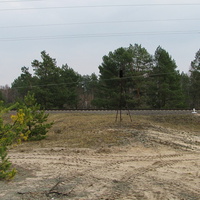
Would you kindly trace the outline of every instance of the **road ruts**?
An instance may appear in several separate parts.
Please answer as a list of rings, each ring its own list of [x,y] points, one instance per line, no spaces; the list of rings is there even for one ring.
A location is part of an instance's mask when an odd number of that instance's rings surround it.
[[[139,181],[140,177],[145,177],[145,179],[149,179],[152,183],[153,185],[156,181],[156,184],[165,185],[166,189],[169,191],[177,197],[177,192],[182,193],[183,199],[199,200],[200,194],[199,188],[198,187],[194,188],[189,188],[187,184],[181,183],[174,180],[169,180],[163,179],[155,176],[151,176],[147,173],[155,171],[161,168],[167,168],[177,164],[177,163],[191,161],[193,161],[189,158],[184,158],[184,155],[164,155],[159,157],[162,158],[177,158],[174,160],[164,160],[166,161],[161,160],[154,163],[150,166],[140,168],[135,171],[125,173],[122,177],[121,179],[114,181],[114,183],[112,187],[108,188],[107,189],[102,196],[97,197],[96,200],[100,199],[105,200],[110,200],[133,199],[148,199],[145,195],[141,188],[137,186],[136,182]],[[146,191],[151,190],[151,187],[149,190],[149,185],[146,185],[145,188]],[[200,161],[200,157],[193,159],[195,161]],[[166,198],[163,196],[155,199],[160,199]],[[177,198],[182,199],[180,196]],[[122,186],[124,183],[124,187]],[[189,156],[189,154],[186,155]],[[130,187],[133,186],[133,188]]]
[[[117,199],[124,194],[124,189],[119,186],[124,184],[130,186],[138,177],[145,176],[150,172],[155,171],[158,169],[165,167],[169,167],[179,162],[186,161],[185,154],[176,154],[154,155],[141,156],[121,155],[112,155],[98,154],[89,155],[84,157],[75,155],[68,155],[63,152],[55,152],[51,151],[48,153],[35,153],[30,156],[22,153],[21,155],[11,155],[11,160],[16,164],[23,163],[28,169],[32,169],[36,168],[41,169],[42,174],[43,178],[55,178],[59,176],[62,177],[62,184],[58,185],[56,189],[58,191],[68,188],[69,191],[74,190],[70,197],[71,199],[75,199],[75,196],[80,197],[80,192],[84,193],[88,198],[93,200],[102,199]],[[102,194],[97,195],[92,197],[88,196],[91,189],[94,185],[101,191],[102,189]],[[137,165],[146,162],[146,166],[137,168]],[[113,173],[113,176],[107,176],[103,173]],[[118,171],[119,171],[124,175],[117,177]],[[56,165],[59,170],[55,174]],[[36,173],[41,175],[40,170]],[[187,154],[187,158],[191,155]],[[45,170],[46,166],[49,168]],[[44,167],[42,163],[45,163]],[[140,194],[136,194],[137,197]],[[124,170],[124,165],[126,167]],[[81,192],[79,190],[81,187]],[[130,191],[126,191],[127,193]]]

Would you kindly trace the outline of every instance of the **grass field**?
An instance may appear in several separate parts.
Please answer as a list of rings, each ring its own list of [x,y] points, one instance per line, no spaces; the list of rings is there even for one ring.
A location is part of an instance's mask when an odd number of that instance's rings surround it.
[[[49,121],[54,121],[54,126],[50,131],[48,135],[48,141],[47,145],[51,144],[52,145],[72,147],[79,147],[86,148],[95,147],[107,145],[117,145],[124,144],[128,143],[129,139],[133,137],[135,131],[144,131],[149,129],[155,125],[157,125],[182,131],[191,131],[192,134],[200,135],[200,117],[193,115],[177,115],[143,116],[132,116],[132,123],[128,115],[123,115],[123,120],[120,122],[115,120],[115,114],[100,114],[78,113],[74,114],[68,113],[58,114],[50,114]]]

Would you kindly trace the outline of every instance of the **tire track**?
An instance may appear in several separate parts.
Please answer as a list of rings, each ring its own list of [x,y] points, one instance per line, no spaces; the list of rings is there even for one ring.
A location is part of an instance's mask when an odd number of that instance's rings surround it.
[[[44,188],[45,180],[47,179],[56,181],[58,178],[62,178],[62,183],[55,188],[58,194],[62,194],[62,190],[69,191],[73,190],[70,194],[70,199],[83,195],[89,199],[95,200],[104,199],[118,199],[126,193],[127,194],[132,191],[131,187],[138,178],[146,176],[151,172],[156,172],[156,170],[163,168],[167,168],[182,162],[200,160],[200,158],[189,158],[195,153],[176,153],[166,154],[158,153],[154,155],[144,155],[138,156],[132,155],[133,151],[120,153],[122,154],[100,154],[95,153],[81,154],[71,154],[68,152],[52,152],[49,148],[49,153],[43,153],[41,148],[40,154],[35,153],[30,156],[30,152],[26,153],[11,153],[10,158],[14,164],[25,165],[32,170],[37,169],[38,171],[35,176],[41,176],[41,182],[37,183],[39,187]],[[98,189],[99,193],[95,196],[90,196],[93,188]],[[145,199],[145,196],[141,197],[138,191],[135,190],[134,193],[137,198],[142,197],[139,199]],[[146,165],[140,168],[140,164]],[[119,171],[121,175],[117,175]],[[125,185],[128,189],[124,189]],[[32,181],[34,183],[34,177]],[[194,196],[196,194],[194,190]]]

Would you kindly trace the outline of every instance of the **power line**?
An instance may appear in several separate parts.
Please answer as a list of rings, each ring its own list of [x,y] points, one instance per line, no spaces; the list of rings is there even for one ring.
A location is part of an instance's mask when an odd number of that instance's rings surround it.
[[[2,26],[0,27],[1,29],[6,28],[28,28],[41,27],[58,26],[62,26],[79,25],[86,25],[103,24],[109,24],[126,23],[135,23],[152,22],[159,22],[182,21],[199,21],[200,19],[196,18],[192,18],[194,19],[161,19],[151,20],[147,19],[141,20],[135,20],[119,21],[107,21],[85,22],[74,22],[68,23],[52,24],[48,24],[28,25],[24,25],[8,26]]]
[[[35,40],[45,40],[62,39],[66,39],[71,38],[69,39],[86,38],[91,38],[110,37],[121,37],[134,36],[141,35],[139,36],[146,35],[162,35],[181,34],[200,34],[200,30],[193,30],[189,31],[166,31],[148,32],[133,32],[115,33],[107,33],[89,34],[80,34],[62,35],[46,36],[42,36],[24,37],[16,37],[4,38],[0,38],[0,40],[1,42],[14,41]]]
[[[50,1],[48,0],[11,0],[3,1],[1,0],[0,3],[5,3],[18,2],[30,2],[39,1],[37,2],[44,1]],[[66,0],[59,0],[61,1],[65,1]],[[60,1],[58,0],[56,0],[58,1]],[[53,1],[54,0],[52,0],[52,1]]]
[[[26,2],[39,1],[44,1],[42,0],[21,0],[11,1],[7,0],[9,1],[0,1],[0,3],[5,3],[18,2]]]
[[[163,6],[199,6],[200,4],[200,3],[185,3],[181,4],[132,4],[110,5],[94,5],[78,6],[59,6],[47,7],[25,8],[8,8],[0,9],[0,11],[12,11],[25,10],[23,11],[30,10],[36,10],[53,9],[75,9],[82,8],[80,9],[87,8],[101,8],[118,7],[146,7]]]
[[[81,84],[82,84],[83,80],[80,80],[76,81],[71,81],[67,83],[66,82],[60,83],[51,83],[36,85],[20,86],[16,87],[12,87],[13,89],[16,88],[14,89],[28,88],[45,87],[57,86],[68,85],[77,84],[77,86]],[[135,75],[124,77],[123,76],[123,80],[133,78],[142,78],[146,79],[147,78],[151,78],[156,76],[160,76],[172,74],[174,74],[177,72],[173,72],[169,73],[165,73],[153,74],[149,74],[149,76],[145,77],[143,76],[145,75],[136,75],[135,77]],[[111,78],[107,79],[100,79],[96,80],[96,82],[103,81],[116,81],[116,80],[120,81],[122,79],[120,78],[116,76],[116,77]],[[92,82],[94,81],[92,80],[84,80],[85,83]]]

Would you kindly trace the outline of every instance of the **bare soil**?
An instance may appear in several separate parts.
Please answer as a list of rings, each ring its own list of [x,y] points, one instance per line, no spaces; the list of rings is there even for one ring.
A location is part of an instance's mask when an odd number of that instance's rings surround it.
[[[183,200],[200,200],[200,116],[196,115],[140,116],[133,116],[133,121],[131,122],[129,116],[123,115],[123,122],[115,122],[115,114],[71,114],[51,114],[48,119],[55,122],[46,139],[38,142],[26,142],[14,148],[10,149],[9,154],[10,160],[18,171],[15,179],[9,182],[0,182],[0,200],[48,200],[52,199],[93,200]]]

